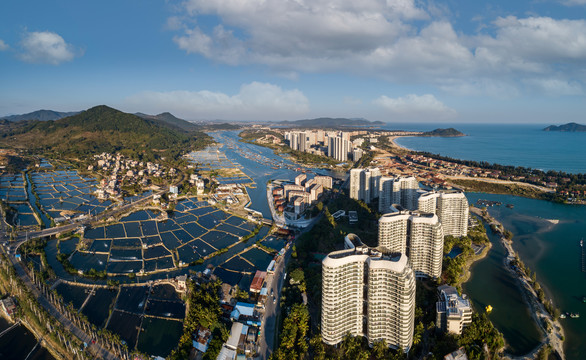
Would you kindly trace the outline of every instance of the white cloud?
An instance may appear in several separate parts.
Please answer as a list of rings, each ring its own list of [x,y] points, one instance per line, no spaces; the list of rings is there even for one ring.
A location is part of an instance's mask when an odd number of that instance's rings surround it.
[[[55,33],[47,31],[42,32],[30,32],[26,33],[21,43],[23,52],[20,55],[21,59],[27,62],[36,63],[46,63],[54,65],[57,65],[63,62],[70,61],[75,57],[75,50],[73,46],[65,42],[65,40],[59,35]]]
[[[586,0],[562,0],[561,3],[568,6],[585,5],[586,5]]]
[[[528,79],[524,82],[533,88],[540,89],[542,93],[552,96],[565,96],[584,95],[584,91],[582,86],[575,81],[570,81],[553,78],[546,79],[539,78],[535,79]]]
[[[0,51],[4,51],[8,49],[9,49],[9,45],[5,43],[1,38],[0,40]]]
[[[151,113],[159,113],[165,111],[169,111],[178,116],[188,119],[214,119],[218,118],[232,120],[277,120],[285,118],[293,118],[305,114],[309,111],[309,101],[302,92],[296,89],[290,90],[284,90],[280,87],[269,83],[252,82],[241,86],[240,90],[237,94],[233,95],[205,90],[199,91],[187,91],[181,90],[165,92],[143,92],[132,96],[126,100],[126,107],[131,106],[137,111]]]
[[[190,53],[199,54],[214,61],[232,65],[251,64],[264,64],[274,73],[346,72],[386,79],[391,82],[429,84],[442,88],[462,89],[474,87],[474,93],[500,96],[520,93],[521,89],[534,85],[536,90],[547,90],[536,83],[526,80],[539,78],[546,82],[554,78],[562,81],[571,77],[582,86],[586,84],[586,75],[582,69],[586,56],[586,20],[570,20],[545,17],[500,17],[491,23],[477,27],[476,32],[467,34],[456,31],[450,21],[449,10],[435,6],[432,1],[425,9],[421,2],[412,0],[255,0],[247,1],[221,0],[186,0],[183,4],[182,23],[174,40],[180,48]],[[216,25],[208,28],[198,23],[199,17],[210,15],[219,19]],[[571,0],[576,3],[586,0]]]
[[[418,95],[410,94],[403,97],[391,98],[384,95],[374,100],[373,103],[382,107],[390,114],[400,119],[407,119],[423,121],[436,120],[443,120],[455,117],[457,114],[455,110],[445,105],[431,94]]]

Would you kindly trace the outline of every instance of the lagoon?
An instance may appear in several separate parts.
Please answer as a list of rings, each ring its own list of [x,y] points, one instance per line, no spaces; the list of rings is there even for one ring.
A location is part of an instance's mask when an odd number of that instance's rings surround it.
[[[537,274],[537,279],[558,308],[563,312],[579,312],[583,317],[576,319],[561,319],[566,338],[565,347],[567,360],[582,359],[586,351],[586,344],[583,340],[586,335],[586,304],[582,303],[581,297],[586,295],[586,273],[581,272],[580,265],[581,257],[579,242],[582,237],[586,237],[586,206],[558,204],[545,201],[512,196],[476,193],[466,194],[471,204],[478,199],[486,199],[514,205],[514,210],[503,206],[488,207],[488,212],[514,234],[513,246],[524,263]],[[486,261],[480,262],[472,268],[472,277],[464,288],[475,303],[482,304],[492,301],[510,302],[511,306],[516,303],[515,297],[509,297],[513,290],[505,275],[499,275],[503,264],[496,259],[490,264],[492,256],[498,256],[498,247],[494,246]],[[517,343],[517,339],[529,347],[530,339],[522,329],[530,326],[530,321],[521,313],[506,305],[501,309],[492,303],[495,310],[490,316],[499,330],[504,333],[508,344]],[[504,296],[499,295],[499,299],[486,300],[495,293],[494,288],[502,288]],[[512,327],[503,323],[508,316],[517,322]],[[481,286],[490,287],[491,291],[482,290]],[[549,220],[560,220],[558,225]]]

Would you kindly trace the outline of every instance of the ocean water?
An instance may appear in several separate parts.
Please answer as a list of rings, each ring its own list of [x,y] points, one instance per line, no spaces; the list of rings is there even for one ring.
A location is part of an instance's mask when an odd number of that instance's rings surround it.
[[[428,131],[438,128],[453,127],[467,135],[463,137],[403,137],[396,140],[397,144],[413,150],[424,151],[460,159],[479,161],[484,161],[501,164],[527,167],[544,170],[556,170],[571,173],[586,173],[586,133],[545,132],[541,130],[547,125],[507,124],[392,124],[385,127],[389,129]]]
[[[566,338],[565,347],[567,359],[584,359],[586,355],[586,306],[580,299],[586,295],[586,275],[581,268],[581,250],[579,244],[580,238],[586,238],[586,206],[557,204],[546,201],[503,195],[468,193],[470,204],[481,198],[514,205],[513,209],[502,206],[489,208],[489,212],[514,234],[513,246],[523,261],[536,273],[537,278],[561,312],[578,312],[582,316],[578,319],[561,319]],[[399,124],[386,126],[391,129],[429,131],[438,128],[454,127],[469,136],[454,138],[444,138],[404,137],[397,140],[398,144],[413,150],[426,151],[456,158],[549,170],[563,171],[570,173],[586,173],[586,133],[543,132],[544,125],[441,124]],[[526,310],[519,310],[520,301],[519,294],[509,276],[501,271],[503,250],[496,245],[486,258],[472,267],[472,277],[464,288],[476,306],[482,309],[487,303],[496,308],[490,316],[495,325],[505,336],[509,352],[516,355],[526,352],[536,345],[539,337],[532,319],[527,316]],[[485,289],[499,289],[499,296],[493,296],[494,292]],[[560,220],[556,225],[547,220]]]

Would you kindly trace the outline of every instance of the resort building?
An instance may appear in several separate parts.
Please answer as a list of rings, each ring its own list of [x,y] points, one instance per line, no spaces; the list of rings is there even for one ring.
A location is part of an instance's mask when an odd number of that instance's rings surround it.
[[[390,206],[393,204],[398,204],[407,209],[412,210],[416,210],[418,205],[417,201],[419,194],[419,184],[416,178],[412,176],[407,177],[403,176],[397,177],[381,177],[380,180],[379,207],[379,212],[386,213],[390,211]]]
[[[444,230],[444,235],[449,235],[457,237],[466,236],[468,231],[468,227],[469,207],[467,199],[463,191],[456,190],[444,190],[440,191],[433,191],[422,194],[418,200],[418,210],[427,213],[437,214]]]
[[[387,249],[392,252],[401,252],[408,256],[410,265],[418,278],[439,278],[441,274],[443,253],[444,236],[442,226],[437,216],[433,214],[415,211],[399,210],[395,207],[391,207],[395,212],[383,215],[379,220],[378,245]]]
[[[362,245],[354,248],[329,253],[322,263],[323,274],[322,289],[322,315],[321,328],[323,341],[331,346],[341,342],[347,333],[356,336],[365,336],[370,344],[384,340],[390,347],[403,349],[407,351],[411,348],[414,326],[415,296],[415,276],[404,254],[389,254]]]
[[[361,200],[368,204],[375,198],[379,197],[379,190],[381,175],[379,168],[370,168],[362,169],[359,168],[350,170],[350,198],[357,200]]]
[[[436,313],[437,311],[436,324],[437,328],[443,331],[461,335],[463,328],[472,322],[472,307],[465,295],[460,296],[455,288],[447,285],[438,286],[438,294],[439,300],[436,304]]]

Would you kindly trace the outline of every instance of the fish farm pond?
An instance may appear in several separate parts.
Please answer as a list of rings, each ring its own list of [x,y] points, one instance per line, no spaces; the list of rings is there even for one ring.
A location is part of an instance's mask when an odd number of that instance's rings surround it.
[[[236,216],[214,207],[205,201],[189,198],[179,201],[169,216],[153,208],[134,211],[104,225],[86,229],[82,234],[68,238],[48,240],[44,249],[47,263],[55,274],[58,280],[52,284],[55,292],[99,329],[104,328],[118,334],[128,347],[151,355],[166,356],[176,345],[182,333],[186,305],[176,290],[176,277],[210,269],[210,274],[223,282],[249,291],[254,274],[258,270],[265,271],[286,243],[285,239],[269,234],[269,228]],[[39,255],[24,255],[23,260],[39,271],[45,267]],[[65,254],[69,263],[76,271],[68,271],[58,259],[59,254]],[[91,278],[86,275],[99,272],[105,276]],[[107,286],[108,280],[115,280],[121,285]]]

